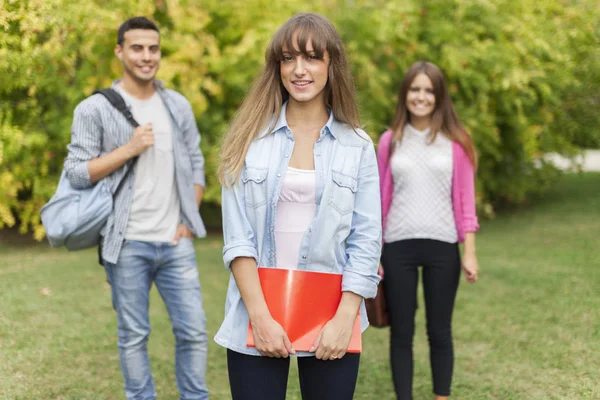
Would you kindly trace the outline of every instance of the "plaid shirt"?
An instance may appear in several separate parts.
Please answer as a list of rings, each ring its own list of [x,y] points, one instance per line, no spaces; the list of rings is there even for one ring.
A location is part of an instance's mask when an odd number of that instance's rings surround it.
[[[74,188],[84,188],[92,185],[88,170],[88,161],[102,156],[128,143],[133,133],[134,129],[120,112],[110,104],[103,95],[95,94],[82,101],[75,109],[71,133],[71,143],[67,146],[68,154],[64,164],[67,178]],[[196,203],[194,185],[205,186],[204,159],[199,147],[200,137],[196,124],[195,117],[190,104],[181,94],[163,87],[161,82],[156,81],[155,85],[171,117],[173,129],[173,145],[175,168],[175,179],[181,208],[180,212],[182,223],[189,227],[196,236],[203,237],[207,234]],[[105,262],[116,263],[123,243],[133,196],[134,171],[132,171],[123,183],[121,190],[115,196],[113,210],[103,230],[102,257]],[[127,163],[105,178],[114,191],[131,164]],[[119,81],[115,81],[112,85],[114,89]]]

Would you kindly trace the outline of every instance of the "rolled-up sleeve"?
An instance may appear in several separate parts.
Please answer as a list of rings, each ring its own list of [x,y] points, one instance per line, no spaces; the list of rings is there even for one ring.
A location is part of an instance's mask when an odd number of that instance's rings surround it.
[[[363,150],[363,155],[359,169],[357,191],[355,197],[355,203],[350,234],[346,241],[347,263],[343,273],[342,284],[342,290],[355,293],[365,298],[375,298],[380,277],[377,273],[381,250],[381,208],[378,167],[374,147],[370,142]]]
[[[240,179],[236,184],[230,188],[223,186],[222,191],[222,205],[223,227],[224,242],[223,257],[224,264],[227,269],[230,269],[230,265],[233,260],[238,257],[251,257],[258,261],[258,255],[256,243],[256,236],[246,214],[245,197],[242,183]]]
[[[71,141],[67,147],[68,154],[64,162],[64,168],[67,178],[72,186],[80,189],[88,187],[92,185],[88,168],[88,161],[95,158],[99,157],[101,153],[102,131],[100,118],[95,107],[87,102],[83,102],[77,106],[74,112],[74,117],[71,130]]]
[[[192,176],[193,184],[204,187],[206,186],[205,175],[205,160],[203,154],[200,149],[200,143],[201,137],[198,130],[194,114],[190,104],[186,99],[183,115],[182,127],[185,144],[191,160],[192,168]]]

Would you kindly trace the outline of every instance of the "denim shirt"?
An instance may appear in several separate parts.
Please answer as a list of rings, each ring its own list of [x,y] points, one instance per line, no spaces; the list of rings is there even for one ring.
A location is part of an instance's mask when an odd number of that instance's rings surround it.
[[[74,188],[85,188],[92,185],[88,170],[88,161],[107,154],[128,143],[133,133],[134,129],[125,118],[103,95],[94,94],[80,103],[75,109],[68,154],[64,163],[67,179]],[[205,186],[204,158],[199,146],[200,138],[194,114],[190,104],[185,97],[175,91],[164,88],[160,81],[155,81],[156,89],[163,101],[170,115],[173,129],[173,147],[175,167],[175,179],[180,205],[180,219],[197,237],[204,237],[206,232],[196,201],[194,185]],[[133,196],[134,170],[126,178],[121,190],[115,194],[113,210],[103,230],[102,257],[107,262],[116,263],[123,243]],[[105,178],[114,190],[132,164],[128,162]],[[118,81],[113,82],[112,88],[116,88]]]
[[[336,120],[332,112],[314,147],[314,156],[316,183],[316,214],[302,238],[297,269],[302,270],[342,274],[342,290],[355,293],[365,298],[375,297],[379,277],[377,273],[381,249],[381,212],[378,171],[373,143],[363,130],[355,131],[349,126]],[[250,145],[240,179],[229,189],[224,187],[222,193],[223,228],[224,236],[223,260],[226,267],[237,257],[253,257],[260,267],[276,267],[276,252],[274,231],[279,194],[294,147],[293,135],[285,120],[286,104],[284,104],[274,129],[263,133]],[[224,321],[215,338],[217,343],[236,352],[259,356],[258,350],[245,346],[249,317],[235,280],[231,274],[227,294]],[[368,323],[363,300],[361,304],[361,328],[366,330]]]

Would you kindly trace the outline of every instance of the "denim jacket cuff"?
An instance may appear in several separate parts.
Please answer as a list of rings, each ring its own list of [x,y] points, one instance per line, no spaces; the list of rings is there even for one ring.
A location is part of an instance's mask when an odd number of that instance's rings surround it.
[[[254,258],[258,263],[258,256],[256,248],[252,242],[244,241],[238,241],[224,246],[223,251],[223,259],[225,268],[230,270],[230,265],[232,261],[236,258],[241,257],[247,257]]]
[[[342,282],[342,291],[347,291],[352,292],[364,298],[374,298],[377,292],[377,285],[379,281],[379,277],[375,274],[373,277],[360,274],[346,269],[343,273]]]

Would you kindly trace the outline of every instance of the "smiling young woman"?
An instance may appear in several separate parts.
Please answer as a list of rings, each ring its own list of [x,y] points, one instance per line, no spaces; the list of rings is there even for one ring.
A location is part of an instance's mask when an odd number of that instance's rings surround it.
[[[391,359],[393,380],[398,399],[411,399],[413,366],[412,342],[414,333],[414,321],[417,302],[418,267],[423,266],[422,271],[434,393],[436,400],[448,399],[453,371],[453,347],[451,329],[451,319],[462,265],[467,281],[473,283],[478,280],[478,265],[475,253],[475,232],[479,229],[475,210],[474,173],[476,162],[475,152],[470,136],[460,122],[448,93],[443,73],[436,65],[426,62],[417,62],[411,66],[405,75],[400,88],[396,113],[391,129],[382,134],[377,150],[382,204],[382,225],[384,242],[380,274],[386,277],[383,281],[391,328]],[[458,247],[459,242],[465,242],[462,261]]]
[[[233,400],[255,400],[285,399],[290,355],[297,355],[303,399],[352,400],[357,378],[360,354],[346,354],[357,314],[360,310],[362,331],[368,326],[363,298],[374,297],[379,279],[377,269],[381,246],[381,219],[377,165],[373,143],[361,129],[353,84],[342,42],[331,22],[318,14],[302,13],[291,18],[275,34],[266,51],[266,64],[223,139],[219,176],[223,186],[222,199],[224,238],[223,260],[232,273],[227,296],[225,318],[215,340],[227,349],[229,377]],[[286,333],[272,317],[266,305],[256,266],[342,274],[342,298],[334,317],[325,324],[312,348],[305,352],[294,350]],[[255,346],[248,348],[246,339],[250,322]]]
[[[284,87],[290,96],[289,102],[296,105],[291,107],[301,107],[312,102],[321,107],[324,103],[325,89],[328,79],[328,71],[330,60],[329,55],[326,50],[320,56],[316,53],[312,43],[312,39],[309,37],[305,45],[306,55],[294,48],[283,47],[283,52],[280,64],[280,71],[281,81]],[[293,43],[299,42],[297,33],[292,39]]]

